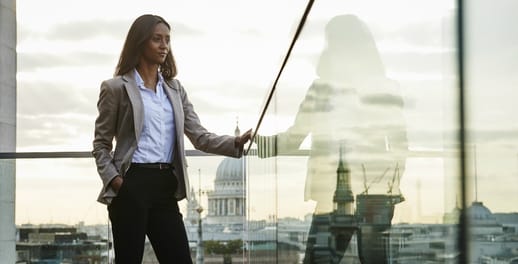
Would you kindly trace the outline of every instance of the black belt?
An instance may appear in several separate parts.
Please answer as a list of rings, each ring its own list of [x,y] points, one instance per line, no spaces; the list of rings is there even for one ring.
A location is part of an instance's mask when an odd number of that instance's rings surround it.
[[[172,169],[174,168],[172,164],[168,163],[131,163],[131,166],[135,168],[140,168],[153,169],[164,170],[168,169]]]

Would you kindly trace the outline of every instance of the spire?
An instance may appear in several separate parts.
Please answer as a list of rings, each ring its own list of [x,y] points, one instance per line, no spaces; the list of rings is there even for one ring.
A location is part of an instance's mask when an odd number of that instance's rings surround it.
[[[346,172],[347,169],[346,168],[344,165],[343,156],[343,151],[344,143],[342,142],[340,143],[339,154],[339,162],[337,170],[337,173],[342,173]]]
[[[337,173],[336,188],[334,193],[333,200],[335,208],[335,213],[342,215],[349,215],[353,214],[352,206],[354,201],[351,185],[350,170],[346,165],[344,161],[343,154],[343,147],[344,143],[342,142],[340,145],[339,165],[338,163]]]
[[[241,135],[239,127],[239,121],[237,116],[236,119],[236,125],[235,132],[235,136],[239,136]]]

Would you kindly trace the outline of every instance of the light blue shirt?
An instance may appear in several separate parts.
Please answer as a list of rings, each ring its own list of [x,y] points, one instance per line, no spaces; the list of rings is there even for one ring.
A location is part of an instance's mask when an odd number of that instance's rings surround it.
[[[158,73],[158,81],[156,87],[156,93],[152,90],[145,87],[144,82],[137,70],[135,68],[135,79],[142,98],[144,109],[143,128],[138,143],[137,148],[133,156],[132,162],[139,163],[154,163],[159,162],[164,163],[168,163],[172,162],[175,140],[175,130],[173,109],[171,103],[164,90],[164,80],[161,74]]]

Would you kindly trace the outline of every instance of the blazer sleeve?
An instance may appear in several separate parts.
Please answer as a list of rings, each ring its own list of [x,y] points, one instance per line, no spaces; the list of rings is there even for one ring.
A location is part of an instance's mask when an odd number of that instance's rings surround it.
[[[99,98],[97,103],[98,113],[95,123],[95,127],[92,153],[95,159],[97,170],[102,180],[104,191],[108,187],[111,180],[119,174],[117,169],[113,162],[113,157],[112,153],[113,145],[113,140],[116,134],[118,101],[119,96],[115,96],[115,89],[110,85],[108,81],[104,81],[101,85]]]
[[[175,80],[177,85],[179,88],[184,114],[184,132],[196,149],[209,153],[233,157],[238,158],[242,156],[243,152],[243,148],[236,147],[234,141],[235,143],[236,136],[222,135],[218,135],[209,131],[204,127],[203,127],[197,114],[194,109],[193,105],[190,101],[185,90],[179,81]]]
[[[298,149],[304,140],[312,131],[314,126],[316,125],[313,117],[317,111],[326,111],[328,87],[320,85],[314,82],[310,87],[306,93],[304,100],[300,103],[298,111],[295,117],[294,121],[288,129],[284,131],[274,135],[265,136],[257,134],[254,140],[257,145],[258,153],[258,158],[266,158],[281,155],[289,154]]]

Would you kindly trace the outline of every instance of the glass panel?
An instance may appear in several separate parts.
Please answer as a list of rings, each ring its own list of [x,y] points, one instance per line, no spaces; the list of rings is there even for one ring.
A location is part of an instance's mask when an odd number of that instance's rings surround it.
[[[110,233],[106,208],[95,201],[101,187],[93,159],[19,159],[16,163],[16,212],[17,240],[16,244],[17,260],[23,263],[43,261],[76,262],[108,263],[113,254],[110,250]]]
[[[224,263],[225,261],[242,262],[246,256],[245,251],[246,232],[245,234],[247,209],[246,192],[246,169],[245,158],[238,159],[234,158],[217,156],[188,157],[189,166],[188,170],[191,186],[191,199],[182,200],[180,204],[184,216],[184,220],[191,249],[193,260],[199,263],[203,259],[207,263]],[[203,245],[198,245],[200,231]]]
[[[518,141],[516,132],[518,121],[516,113],[516,92],[518,81],[518,63],[518,33],[513,27],[518,21],[518,2],[509,0],[496,2],[478,1],[470,1],[466,3],[466,70],[467,91],[466,95],[469,138],[467,153],[469,158],[467,162],[469,182],[468,194],[470,229],[470,258],[472,263],[518,263],[517,241],[516,236],[518,229],[518,190],[518,175],[517,157]],[[483,19],[491,16],[495,19]]]
[[[456,262],[456,225],[458,221],[458,134],[458,100],[455,80],[454,17],[453,0],[429,3],[404,1],[348,3],[316,2],[275,93],[275,97],[258,132],[258,158],[250,158],[250,182],[267,180],[276,186],[276,200],[252,205],[276,214],[277,220],[276,248],[270,251],[279,258],[289,256],[291,261],[309,263],[413,263],[427,260],[436,263]],[[251,185],[248,193],[250,201],[262,194],[262,188]],[[397,10],[397,12],[378,12],[381,10]]]
[[[18,261],[27,261],[29,257],[33,261],[77,261],[81,260],[100,261],[95,263],[106,263],[113,258],[113,252],[109,250],[111,234],[106,206],[98,203],[96,199],[102,183],[97,175],[93,159],[17,159],[16,198],[17,253]],[[189,156],[188,160],[191,183],[191,198],[183,200],[179,203],[190,244],[193,260],[198,258],[199,221],[201,208],[201,229],[206,261],[223,262],[223,258],[229,258],[236,262],[246,258],[243,241],[247,241],[245,232],[247,208],[245,192],[246,182],[245,160],[218,156]],[[143,262],[157,261],[150,243],[146,243]]]
[[[247,253],[250,263],[273,263],[277,261],[278,233],[278,211],[279,213],[277,174],[276,175],[277,159],[263,159],[259,160],[255,155],[249,155],[247,159],[249,173],[247,180],[247,230],[246,239]]]
[[[29,1],[17,1],[17,57],[18,61],[17,84],[17,152],[50,151],[90,151],[92,147],[93,128],[100,83],[112,76],[126,34],[133,20],[143,14],[157,12],[150,6],[160,6],[160,15],[170,22],[172,29],[172,47],[179,70],[178,79],[182,82],[204,125],[208,130],[220,134],[233,134],[237,116],[242,132],[252,126],[266,90],[271,80],[264,77],[273,75],[290,37],[289,32],[302,7],[294,1],[263,1],[243,4],[237,1],[217,2],[208,0],[193,2],[154,1],[149,7],[133,6],[122,0],[108,2],[97,0],[73,3],[51,0],[44,3]],[[105,209],[81,214],[88,207],[99,208],[94,199],[99,184],[92,161],[87,165],[79,161],[45,159],[41,160],[23,160],[18,177],[17,224],[59,223],[74,224],[80,221],[87,223],[105,215]],[[202,222],[208,225],[203,232],[205,241],[215,240],[215,247],[227,246],[239,252],[246,252],[247,245],[240,245],[236,231],[239,226],[236,219],[220,219],[221,214],[230,214],[232,218],[241,218],[239,214],[254,211],[246,199],[215,196],[218,188],[224,192],[231,190],[246,196],[245,190],[239,191],[247,182],[225,182],[218,185],[211,179],[201,184]],[[196,193],[198,169],[201,175],[216,175],[217,162],[207,162],[194,157],[190,165],[192,185]],[[194,259],[196,258],[197,228],[196,223],[187,227]],[[186,224],[196,222],[196,214],[188,213],[188,203],[195,209],[197,201],[182,201]],[[276,222],[272,219],[267,223],[261,218],[249,226],[272,227]],[[41,10],[47,10],[59,7],[60,15],[42,17]],[[265,195],[273,193],[268,181],[263,181]],[[33,171],[37,169],[52,174],[49,179]],[[33,200],[35,194],[46,203],[41,206]],[[89,175],[85,178],[68,178],[67,175]],[[263,237],[275,242],[269,230]],[[245,253],[233,254],[232,259],[243,257]],[[218,262],[223,257],[221,252],[214,255]],[[193,149],[186,139],[186,149]],[[60,213],[70,208],[66,216]],[[40,185],[34,186],[34,177]],[[61,198],[74,195],[71,199]]]

